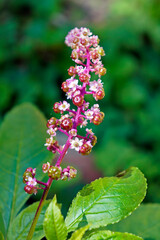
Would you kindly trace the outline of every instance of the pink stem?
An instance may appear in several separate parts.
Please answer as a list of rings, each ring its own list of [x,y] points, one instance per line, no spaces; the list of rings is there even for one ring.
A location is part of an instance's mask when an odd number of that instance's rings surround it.
[[[45,186],[48,186],[47,183],[42,182],[38,180],[36,180],[37,183]]]
[[[58,128],[58,130],[67,135],[68,136],[70,135],[64,130],[60,128]]]

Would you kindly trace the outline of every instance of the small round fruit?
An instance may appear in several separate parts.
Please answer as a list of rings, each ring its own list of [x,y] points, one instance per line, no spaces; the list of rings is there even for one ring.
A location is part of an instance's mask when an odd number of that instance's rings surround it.
[[[74,60],[78,58],[78,54],[76,50],[73,50],[71,56],[72,59]]]
[[[60,113],[59,104],[57,101],[55,104],[54,102],[53,109],[55,113]]]
[[[100,100],[104,98],[105,94],[103,87],[102,89],[99,89],[96,93],[95,95],[97,100]]]
[[[83,155],[87,155],[91,152],[92,148],[89,144],[85,143],[81,146],[81,147],[79,151],[79,153],[81,153]]]
[[[78,107],[79,107],[83,104],[84,100],[84,97],[81,95],[77,95],[72,98],[73,104],[77,106]]]
[[[61,87],[64,92],[68,92],[69,88],[67,84],[68,83],[64,81],[61,86]]]
[[[66,117],[67,118],[64,118],[61,122],[60,126],[67,131],[71,130],[73,125],[73,123],[71,119]]]
[[[29,171],[25,171],[23,175],[23,183],[24,183],[28,182],[28,178],[31,177],[32,178],[33,177],[31,172]]]
[[[47,128],[49,128],[51,126],[55,126],[57,121],[58,120],[54,117],[52,117],[48,120],[47,124]]]
[[[104,116],[104,113],[102,112],[98,112],[100,113],[96,113],[93,118],[92,121],[95,125],[99,125],[103,120]]]
[[[56,180],[60,178],[61,174],[61,169],[55,166],[51,166],[48,171],[48,176],[53,179]]]
[[[89,76],[86,74],[82,74],[84,73],[80,74],[79,79],[81,82],[87,83],[89,80]]]
[[[90,135],[90,137],[89,137],[91,141],[91,145],[94,146],[95,146],[95,145],[97,142],[97,137],[94,135]]]
[[[25,192],[29,194],[31,194],[35,193],[36,188],[32,186],[26,185],[24,188]]]
[[[69,177],[72,179],[76,177],[77,173],[77,171],[74,167],[70,167],[69,173]]]
[[[106,74],[106,68],[102,67],[103,68],[99,68],[99,73],[102,77],[103,76]]]
[[[86,45],[88,43],[87,39],[83,38],[82,39],[81,37],[80,42],[82,45]]]
[[[72,66],[68,69],[68,74],[69,76],[73,76],[75,73],[75,68],[76,67]]]
[[[99,56],[99,54],[97,50],[93,51],[91,53],[92,60],[93,58],[94,60],[98,58]]]

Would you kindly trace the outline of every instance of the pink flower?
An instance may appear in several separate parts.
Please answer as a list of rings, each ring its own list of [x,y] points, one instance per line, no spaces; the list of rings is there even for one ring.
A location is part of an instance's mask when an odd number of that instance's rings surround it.
[[[37,184],[36,178],[28,177],[28,182],[26,184],[30,186],[36,186]]]
[[[76,149],[74,150],[79,151],[80,148],[83,144],[83,140],[80,140],[80,139],[76,137],[75,139],[71,139],[70,142],[71,144],[70,148],[72,149]]]
[[[98,79],[98,81],[94,80],[95,81],[90,82],[90,86],[89,90],[92,91],[96,92],[99,88],[103,88],[103,83],[102,85],[101,79]]]
[[[70,104],[65,101],[62,101],[64,102],[60,104],[59,109],[63,111],[65,111],[70,108]]]
[[[69,132],[70,135],[72,136],[76,136],[77,134],[77,130],[75,129],[71,129]]]
[[[48,134],[53,137],[54,136],[56,136],[56,132],[57,128],[53,129],[51,128],[50,127],[47,131]]]
[[[86,128],[86,132],[91,135],[94,135],[94,132],[93,134],[92,129],[90,129]]]
[[[100,104],[94,104],[91,108],[91,110],[95,113],[100,112],[99,105]]]
[[[68,83],[68,87],[73,91],[75,91],[78,85],[78,80],[76,79],[72,79],[74,80],[70,80]]]
[[[89,120],[93,119],[93,114],[95,113],[91,110],[89,109],[84,113],[87,119]]]

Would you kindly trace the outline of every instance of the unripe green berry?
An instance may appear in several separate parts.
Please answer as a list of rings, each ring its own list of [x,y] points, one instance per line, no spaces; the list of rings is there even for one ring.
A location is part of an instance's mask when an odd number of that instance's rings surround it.
[[[87,155],[91,152],[92,148],[91,146],[86,143],[84,143],[81,147],[79,151],[79,153],[81,153],[83,155]]]
[[[63,174],[61,177],[62,182],[63,181],[65,181],[69,178],[67,176]]]
[[[78,58],[78,54],[76,50],[73,50],[71,56],[71,57],[73,60]]]
[[[101,47],[98,49],[98,53],[102,56],[104,56],[105,55],[104,51],[102,47]]]
[[[70,167],[69,173],[69,177],[72,179],[76,177],[77,173],[77,171],[74,167]]]
[[[106,68],[102,67],[103,68],[99,68],[99,74],[102,76],[106,74]]]
[[[60,168],[55,166],[51,166],[48,171],[48,176],[51,178],[55,180],[58,180],[60,178],[61,174],[61,169]]]
[[[31,177],[33,177],[31,172],[27,171],[25,171],[23,175],[23,183],[24,183],[28,182],[28,178]]]

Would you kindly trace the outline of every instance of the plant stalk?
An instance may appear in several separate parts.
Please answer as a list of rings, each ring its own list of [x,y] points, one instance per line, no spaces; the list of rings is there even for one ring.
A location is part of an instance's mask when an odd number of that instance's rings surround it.
[[[44,185],[46,186],[45,188],[42,196],[38,207],[33,220],[31,227],[26,240],[31,240],[33,236],[36,225],[40,214],[45,201],[50,188],[52,183],[53,179],[49,178],[49,179],[46,185],[43,183],[39,181],[36,182]],[[70,145],[70,140],[73,138],[71,137],[73,136],[69,135],[65,145],[59,157],[55,166],[60,166],[61,163]],[[81,108],[79,106],[76,114],[74,123],[73,127],[75,130],[78,124],[78,119],[80,115]],[[87,51],[87,63],[86,65],[82,64],[82,65],[86,66],[87,71],[89,74],[90,70],[90,56],[88,48]],[[87,94],[85,93],[91,94],[87,92],[86,91],[86,83],[83,83],[83,90],[82,95]],[[67,135],[62,129],[59,129],[60,131],[65,133]],[[70,110],[70,112],[74,112],[75,114],[75,111]],[[78,137],[80,137],[79,135]],[[84,138],[85,140],[85,137]]]
[[[49,178],[48,183],[47,181],[47,186],[45,188],[42,196],[38,207],[33,220],[30,230],[26,239],[26,240],[30,240],[32,239],[35,228],[40,214],[45,201],[49,190],[51,186],[53,179]]]

